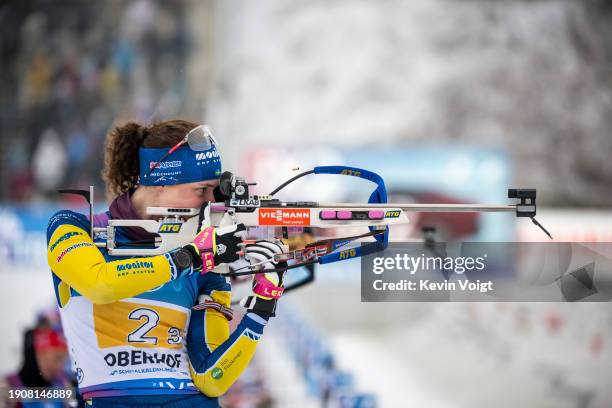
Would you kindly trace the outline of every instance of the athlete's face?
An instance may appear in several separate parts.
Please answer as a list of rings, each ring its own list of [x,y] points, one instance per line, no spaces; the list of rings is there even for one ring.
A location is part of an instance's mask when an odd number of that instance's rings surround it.
[[[52,382],[61,377],[63,373],[67,357],[67,352],[62,349],[49,349],[36,352],[37,363],[42,377],[49,382]]]
[[[158,206],[165,207],[176,207],[199,208],[206,202],[214,202],[213,190],[219,183],[219,179],[211,180],[198,182],[172,185],[174,186],[165,186],[158,190]]]

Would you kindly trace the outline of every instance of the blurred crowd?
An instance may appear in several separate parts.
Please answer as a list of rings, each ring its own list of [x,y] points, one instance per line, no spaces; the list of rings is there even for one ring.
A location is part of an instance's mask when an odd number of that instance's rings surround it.
[[[83,187],[92,184],[101,187],[100,171],[103,163],[102,152],[105,134],[116,118],[127,118],[148,121],[180,112],[186,99],[187,89],[184,66],[190,55],[190,35],[186,22],[186,3],[181,1],[143,0],[99,2],[75,0],[64,0],[60,3],[42,0],[26,0],[0,5],[1,58],[0,131],[1,148],[0,175],[1,182],[0,197],[3,201],[22,202],[43,197],[64,186]]]
[[[0,378],[0,406],[9,408],[36,407],[43,406],[47,408],[65,408],[69,406],[76,406],[79,398],[76,392],[76,379],[72,371],[68,357],[68,350],[66,341],[64,337],[57,308],[53,307],[42,311],[38,314],[35,324],[23,332],[21,365],[16,371]],[[16,398],[7,392],[16,389],[34,388],[52,390],[70,390],[70,395],[63,399],[50,399],[42,403],[24,401],[26,397]]]
[[[332,408],[374,408],[378,405],[376,395],[358,390],[352,373],[338,367],[335,356],[326,339],[303,317],[303,313],[285,302],[282,314],[279,314],[279,325],[285,344],[298,368],[307,386],[307,392],[310,397],[319,402],[321,407]]]

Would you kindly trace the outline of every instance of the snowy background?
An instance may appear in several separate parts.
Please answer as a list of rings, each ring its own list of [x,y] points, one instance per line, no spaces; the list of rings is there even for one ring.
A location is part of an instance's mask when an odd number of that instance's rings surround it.
[[[561,240],[610,241],[612,225],[612,5],[606,0],[423,0],[347,1],[261,0],[176,1],[146,0],[96,2],[65,0],[59,4],[40,0],[25,0],[0,4],[0,140],[0,211],[4,224],[0,234],[0,301],[4,334],[0,341],[1,375],[18,366],[21,330],[32,324],[38,311],[53,305],[44,245],[44,212],[65,206],[53,193],[57,188],[94,185],[104,191],[99,175],[105,134],[113,122],[134,119],[144,121],[181,116],[209,123],[219,141],[225,169],[256,177],[260,188],[270,188],[297,167],[338,164],[356,150],[371,170],[385,172],[391,188],[405,188],[403,181],[418,179],[435,191],[463,193],[491,202],[503,201],[506,184],[537,188],[542,207],[539,218]],[[294,353],[332,354],[338,369],[352,376],[354,389],[374,395],[379,407],[483,407],[487,406],[612,407],[612,309],[606,304],[364,304],[359,301],[358,263],[321,270],[319,282],[284,298],[288,311],[271,324],[262,345],[256,372],[264,378],[264,386],[279,406],[320,406],[322,387],[312,384],[325,373],[308,373]],[[465,169],[479,169],[474,151],[498,151],[501,165],[479,177]],[[530,223],[504,223],[500,231],[522,239],[541,239]],[[338,185],[313,183],[295,192],[327,198],[341,190]],[[298,347],[291,339],[295,324],[314,342]],[[444,152],[468,151],[456,165]],[[399,170],[394,168],[398,155],[407,161]],[[498,183],[485,189],[487,178]]]
[[[612,12],[609,3],[581,1],[464,1],[460,0],[362,1],[278,1],[255,2],[227,1],[218,3],[214,81],[207,116],[232,150],[262,143],[361,145],[421,145],[425,143],[458,143],[502,147],[516,159],[516,183],[538,187],[545,204],[611,206],[609,187],[612,180],[612,39]]]

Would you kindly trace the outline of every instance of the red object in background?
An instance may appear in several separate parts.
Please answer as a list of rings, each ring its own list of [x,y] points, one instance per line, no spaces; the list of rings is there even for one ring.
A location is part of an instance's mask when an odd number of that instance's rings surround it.
[[[550,311],[552,312],[549,312],[545,319],[546,326],[547,326],[550,332],[558,332],[562,327],[564,323],[563,319],[559,313],[555,311]]]
[[[34,331],[34,346],[37,351],[42,351],[52,349],[60,349],[67,350],[67,344],[63,336],[59,333],[53,330],[46,328],[39,328]]]
[[[593,336],[591,340],[590,349],[594,357],[598,356],[601,352],[604,346],[604,339],[602,333],[598,333]]]
[[[531,323],[529,317],[530,314],[528,309],[523,306],[519,306],[516,310],[514,314],[514,325],[517,330],[522,331],[529,331],[531,328]]]
[[[30,200],[34,191],[34,179],[31,171],[28,169],[9,175],[7,183],[8,187],[6,193],[9,199],[10,200],[16,202],[26,202]]]

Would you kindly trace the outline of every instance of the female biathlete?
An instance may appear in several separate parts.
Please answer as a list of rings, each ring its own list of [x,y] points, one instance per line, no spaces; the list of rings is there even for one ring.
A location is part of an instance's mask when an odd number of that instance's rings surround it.
[[[228,321],[233,317],[230,305],[230,284],[224,276],[214,272],[215,266],[236,261],[242,248],[248,261],[261,262],[286,249],[279,240],[263,241],[242,247],[245,228],[242,224],[219,228],[206,227],[195,238],[191,244],[162,255],[147,257],[122,257],[109,255],[106,249],[95,246],[90,236],[90,221],[83,215],[64,209],[50,219],[47,232],[48,258],[65,334],[82,396],[92,407],[153,406],[173,408],[218,406],[217,398],[229,388],[249,363],[268,319],[274,315],[277,299],[259,295],[266,289],[282,293],[282,275],[275,273],[259,274],[254,278],[252,295],[242,301],[248,310],[230,337]],[[108,189],[115,197],[108,211],[94,216],[94,226],[103,227],[112,219],[146,219],[146,207],[199,207],[214,200],[213,190],[219,183],[221,164],[215,141],[205,127],[184,120],[170,120],[147,127],[132,122],[111,131],[107,137],[104,176]],[[141,245],[152,237],[143,230],[126,227],[118,230],[116,238],[124,246]],[[195,135],[206,143],[204,151],[194,151],[188,141]],[[270,270],[274,265],[270,262],[264,265]]]

